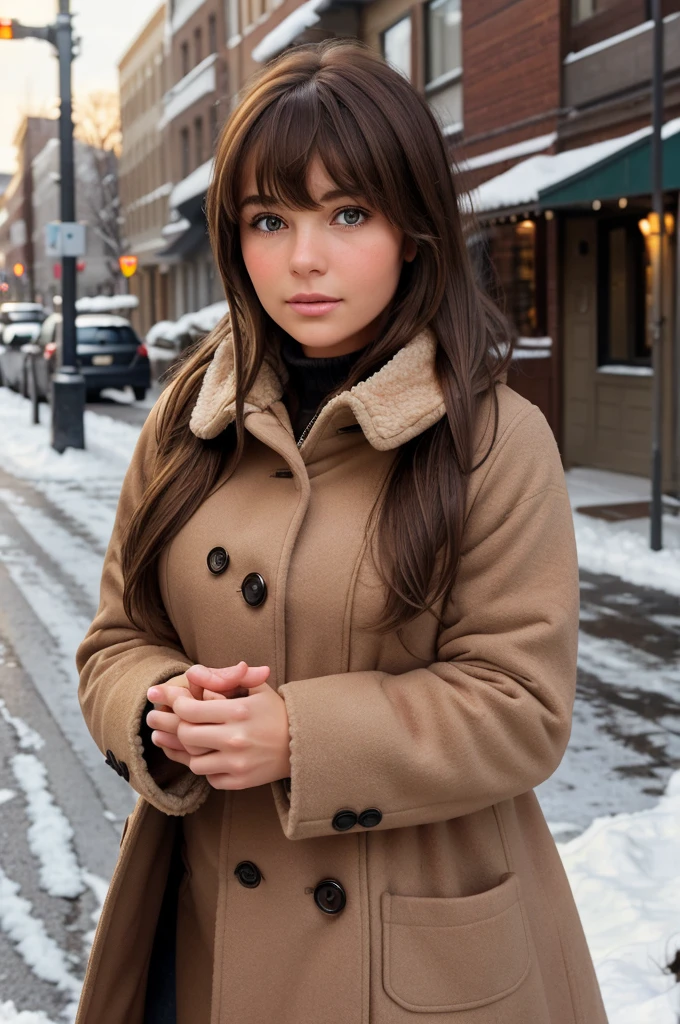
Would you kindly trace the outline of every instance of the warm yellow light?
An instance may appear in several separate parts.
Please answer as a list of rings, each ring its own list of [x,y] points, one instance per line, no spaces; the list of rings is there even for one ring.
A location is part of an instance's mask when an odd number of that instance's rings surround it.
[[[640,231],[644,237],[648,237],[651,233],[651,226],[649,218],[643,218],[638,221],[638,226]]]
[[[525,219],[520,222],[519,227],[524,229],[529,230],[534,228],[534,222],[530,219]]]
[[[517,221],[517,216],[513,214],[513,215],[510,216],[510,222],[512,223],[516,223]]]
[[[619,208],[624,209],[626,208],[628,204],[628,199],[625,197],[621,197],[618,202]]]
[[[596,211],[600,210],[602,205],[601,201],[599,199],[595,199],[592,203],[592,209]]]
[[[554,212],[551,210],[546,210],[545,213],[545,219],[549,221],[554,219]]]
[[[664,220],[665,230],[668,235],[673,235],[675,228],[675,220],[674,215],[670,212],[666,212],[664,216]]]
[[[14,38],[13,31],[13,23],[11,19],[0,19],[0,40],[11,40]]]

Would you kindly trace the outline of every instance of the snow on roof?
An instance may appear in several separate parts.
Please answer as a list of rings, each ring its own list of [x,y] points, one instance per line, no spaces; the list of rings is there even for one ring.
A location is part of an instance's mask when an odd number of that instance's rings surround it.
[[[262,64],[279,53],[300,34],[308,28],[319,22],[320,18],[316,12],[328,5],[328,0],[308,0],[284,19],[255,46],[251,52],[252,59]]]
[[[111,296],[99,295],[99,296],[79,298],[76,302],[76,309],[78,313],[114,313],[118,311],[136,309],[139,305],[139,299],[133,295],[115,295]]]
[[[195,197],[206,193],[210,183],[215,159],[210,158],[174,187],[169,199],[170,207],[176,209],[182,204]]]
[[[485,182],[469,195],[472,205],[477,212],[499,209],[513,208],[538,202],[539,192],[562,182],[625,149],[641,139],[651,135],[652,129],[648,126],[629,134],[552,155],[538,155],[515,165],[507,171]],[[662,133],[665,139],[680,131],[680,117],[665,124]]]
[[[459,165],[462,170],[479,168],[530,154],[536,153],[549,148],[557,140],[557,133],[553,132],[492,151],[480,154],[463,161]]]

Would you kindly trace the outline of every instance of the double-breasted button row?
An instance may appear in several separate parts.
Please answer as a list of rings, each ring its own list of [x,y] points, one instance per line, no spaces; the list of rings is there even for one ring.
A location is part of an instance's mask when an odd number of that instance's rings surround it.
[[[127,764],[123,761],[118,761],[113,752],[109,748],[106,752],[105,762],[116,771],[119,776],[123,777],[127,783],[129,781],[129,770]]]
[[[262,575],[256,572],[251,572],[244,577],[240,588],[243,598],[249,606],[254,607],[261,605],[267,596],[267,588],[266,583]],[[220,575],[228,568],[230,557],[225,548],[218,546],[211,549],[207,557],[207,565],[210,572],[214,575]]]
[[[337,812],[334,816],[332,822],[332,827],[338,831],[345,831],[350,829],[357,824],[365,828],[371,828],[377,826],[382,819],[382,814],[380,810],[376,808],[368,808],[357,815],[353,810],[342,810]]]
[[[338,880],[327,878],[318,883],[313,891],[313,897],[316,905],[325,914],[334,915],[339,913],[344,909],[347,899],[345,889]],[[256,888],[264,877],[256,864],[248,860],[237,863],[234,873],[240,883],[247,888]]]

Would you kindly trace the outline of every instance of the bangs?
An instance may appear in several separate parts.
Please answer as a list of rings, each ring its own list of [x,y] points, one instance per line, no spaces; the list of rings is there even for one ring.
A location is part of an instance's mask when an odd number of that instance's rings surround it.
[[[365,199],[370,206],[393,220],[395,212],[394,207],[389,212],[386,197],[389,191],[381,176],[367,139],[353,114],[324,83],[309,81],[287,92],[265,108],[243,140],[234,166],[242,168],[249,156],[254,158],[257,193],[267,202],[276,203],[295,209],[321,209],[307,189],[308,168],[314,157],[318,156],[332,182],[348,196]],[[225,206],[226,215],[236,223],[239,218],[239,203],[242,185],[241,174],[233,174]]]

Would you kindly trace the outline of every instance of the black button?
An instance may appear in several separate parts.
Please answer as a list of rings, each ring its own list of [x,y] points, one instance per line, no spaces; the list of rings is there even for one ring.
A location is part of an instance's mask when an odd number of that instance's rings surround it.
[[[122,771],[121,766],[117,759],[111,750],[107,749],[106,753],[105,762],[106,763],[115,770],[118,774],[122,776],[123,772]]]
[[[253,607],[263,603],[267,594],[267,588],[264,578],[258,573],[253,572],[248,574],[244,579],[241,586],[242,594],[246,602]]]
[[[251,888],[255,888],[260,884],[262,877],[260,870],[255,864],[249,861],[243,861],[237,865],[234,872],[241,884],[246,887]]]
[[[124,762],[119,762],[120,768],[120,775],[124,778],[126,782],[129,782],[129,770],[127,764]]]
[[[325,879],[317,885],[314,891],[314,899],[317,905],[324,913],[331,914],[338,914],[343,910],[346,904],[346,894],[344,888],[338,881],[331,879]]]
[[[335,830],[342,831],[348,830],[357,824],[357,816],[355,812],[351,810],[342,810],[336,813],[332,821],[332,826]]]
[[[207,557],[207,564],[211,573],[218,575],[225,571],[229,563],[229,553],[222,547],[214,547],[209,553]]]
[[[362,827],[369,828],[374,827],[380,823],[382,819],[382,814],[380,810],[375,808],[370,808],[361,812],[358,818],[358,822]]]

